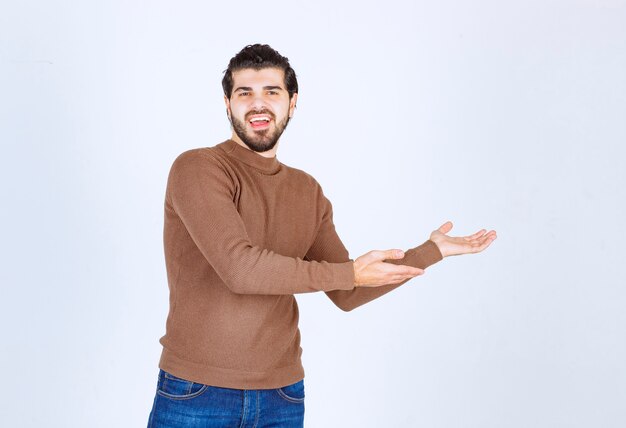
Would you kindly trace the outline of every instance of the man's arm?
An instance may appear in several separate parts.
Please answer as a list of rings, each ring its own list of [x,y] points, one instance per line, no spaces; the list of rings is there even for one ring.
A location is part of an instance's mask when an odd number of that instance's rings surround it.
[[[319,291],[349,290],[355,287],[353,262],[348,259],[333,263],[326,261],[310,261],[284,256],[252,244],[234,202],[235,184],[217,158],[209,150],[192,150],[179,156],[173,164],[169,175],[166,196],[166,209],[172,210],[182,223],[197,247],[219,276],[232,291],[239,294],[289,294]]]
[[[333,263],[341,263],[350,260],[348,252],[336,232],[333,220],[332,205],[328,199],[320,191],[324,205],[324,213],[320,229],[313,244],[307,253],[305,259],[319,261],[323,260]],[[399,283],[384,285],[375,288],[367,287],[358,287],[351,290],[342,290],[326,291],[326,295],[340,308],[345,311],[349,311],[375,299],[397,288],[409,280],[407,279]],[[402,259],[389,259],[384,261],[398,265],[405,265],[423,269],[439,261],[443,258],[436,244],[429,240],[419,246],[406,251]]]

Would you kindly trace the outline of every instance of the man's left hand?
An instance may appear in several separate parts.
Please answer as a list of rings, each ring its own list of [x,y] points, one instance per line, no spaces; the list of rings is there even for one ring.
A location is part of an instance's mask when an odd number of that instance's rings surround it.
[[[453,237],[446,235],[453,227],[452,222],[448,221],[439,228],[431,233],[430,238],[438,247],[443,257],[481,252],[489,246],[496,238],[496,231],[492,230],[487,232],[484,228],[471,235],[463,237]]]

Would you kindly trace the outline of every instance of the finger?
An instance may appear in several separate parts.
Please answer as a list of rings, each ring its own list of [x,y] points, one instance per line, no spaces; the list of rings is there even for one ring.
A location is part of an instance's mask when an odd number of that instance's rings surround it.
[[[485,229],[482,229],[477,232],[471,235],[464,237],[464,239],[469,241],[472,240],[480,238],[486,231]]]
[[[466,241],[468,241],[468,243],[472,244],[476,242],[481,243],[486,239],[491,239],[491,238],[496,236],[496,234],[495,230],[490,230],[492,231],[486,232],[483,228],[482,230],[473,235],[463,238]]]
[[[446,234],[451,231],[453,227],[453,223],[450,221],[448,221],[439,227],[438,231],[444,234]]]
[[[476,246],[474,252],[478,252],[482,251],[488,247],[497,237],[495,233],[496,232],[492,233],[490,232],[489,234],[485,235],[484,239],[479,242]]]
[[[492,230],[481,237],[479,240],[481,243],[488,240],[492,240],[496,238],[496,232]]]
[[[395,284],[399,284],[405,282],[414,278],[414,276],[410,276],[412,277],[400,277],[396,279],[390,280],[386,283],[389,284],[393,285]]]
[[[398,278],[402,281],[413,278],[419,276],[423,275],[426,272],[422,270],[422,271],[416,274],[404,275],[398,276]]]
[[[407,265],[386,264],[387,268],[386,272],[391,275],[410,276],[414,276],[423,274],[425,270]]]

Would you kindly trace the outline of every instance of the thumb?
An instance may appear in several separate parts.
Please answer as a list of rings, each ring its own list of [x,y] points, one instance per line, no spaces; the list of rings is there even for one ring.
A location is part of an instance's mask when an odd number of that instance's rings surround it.
[[[442,225],[438,230],[440,232],[444,234],[446,234],[451,231],[453,227],[453,223],[450,221],[448,221]]]

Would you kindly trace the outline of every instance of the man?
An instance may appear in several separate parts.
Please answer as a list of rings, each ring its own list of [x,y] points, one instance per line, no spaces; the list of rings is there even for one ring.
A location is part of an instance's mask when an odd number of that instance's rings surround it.
[[[304,390],[296,293],[323,291],[341,309],[349,311],[390,291],[423,272],[426,267],[448,256],[483,251],[496,237],[495,231],[482,230],[470,236],[453,238],[446,235],[453,227],[449,221],[435,231],[424,244],[404,252],[400,250],[371,251],[353,261],[335,231],[331,204],[314,178],[302,171],[280,163],[276,156],[279,138],[294,114],[298,93],[296,76],[287,59],[268,46],[259,44],[246,47],[231,59],[222,82],[227,115],[232,126],[232,138],[213,147],[191,150],[180,155],[171,167],[165,198],[164,245],[170,293],[170,305],[165,334],[160,341],[163,346],[156,394],[149,420],[149,427],[262,427],[267,426],[302,427],[304,412]]]

